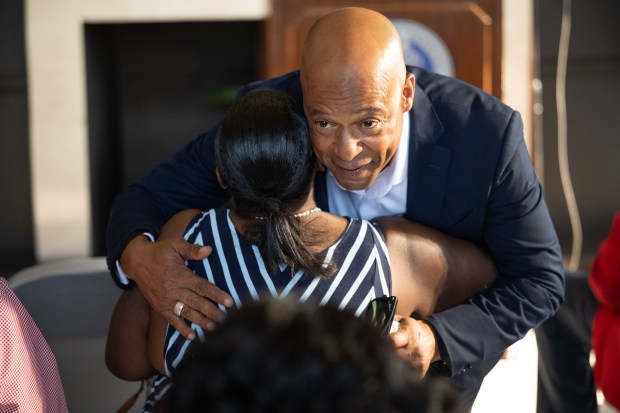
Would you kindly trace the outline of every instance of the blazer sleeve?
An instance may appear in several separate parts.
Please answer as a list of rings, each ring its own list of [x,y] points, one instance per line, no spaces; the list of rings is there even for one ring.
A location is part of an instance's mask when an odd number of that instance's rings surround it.
[[[496,358],[509,346],[521,338],[530,330],[554,314],[562,303],[564,295],[564,276],[560,246],[536,175],[522,137],[522,123],[517,112],[513,112],[503,136],[503,144],[491,186],[482,231],[482,242],[496,264],[499,276],[494,285],[466,303],[426,318],[438,335],[443,362],[437,370],[451,376],[462,373],[481,361]]]
[[[176,212],[189,208],[210,208],[219,206],[226,202],[229,197],[226,192],[219,187],[215,175],[214,142],[218,126],[196,138],[179,151],[169,160],[155,167],[150,173],[124,189],[113,201],[107,228],[107,263],[113,279],[120,288],[127,288],[130,284],[125,284],[120,280],[115,264],[128,242],[136,236],[143,233],[149,233],[157,237],[163,224]]]

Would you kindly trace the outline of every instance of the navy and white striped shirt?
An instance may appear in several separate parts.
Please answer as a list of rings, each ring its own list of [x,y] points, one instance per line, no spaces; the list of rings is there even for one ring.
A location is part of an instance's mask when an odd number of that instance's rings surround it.
[[[301,301],[313,300],[322,305],[332,305],[354,313],[359,316],[372,298],[391,294],[391,276],[387,249],[379,229],[373,223],[355,218],[350,220],[347,230],[335,244],[320,254],[328,262],[333,262],[338,270],[330,277],[322,279],[305,274],[300,270],[293,274],[288,266],[281,266],[275,275],[267,269],[256,245],[252,245],[237,231],[229,217],[229,211],[224,209],[213,209],[203,212],[192,220],[185,235],[187,241],[195,244],[212,246],[213,252],[207,259],[186,263],[196,274],[205,278],[233,296],[234,307],[227,309],[221,305],[223,311],[232,311],[242,307],[244,302],[255,301],[268,297],[279,298],[293,295]],[[164,350],[166,374],[160,374],[153,380],[144,410],[149,412],[153,403],[160,399],[169,388],[170,376],[182,358],[190,342],[181,336],[173,327],[168,326]],[[205,332],[197,325],[189,323],[200,340],[205,340]]]

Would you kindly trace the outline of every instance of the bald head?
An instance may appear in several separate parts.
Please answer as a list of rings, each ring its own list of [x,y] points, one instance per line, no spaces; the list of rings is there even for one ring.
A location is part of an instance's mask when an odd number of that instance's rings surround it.
[[[301,72],[302,77],[327,74],[332,78],[338,74],[347,77],[381,73],[391,78],[396,77],[400,83],[405,79],[405,66],[401,41],[397,31],[389,19],[380,13],[364,8],[351,7],[336,10],[319,19],[311,28],[306,38],[302,52]]]
[[[331,172],[341,187],[351,190],[360,190],[369,188],[382,170],[389,165],[400,143],[404,114],[412,108],[415,80],[413,74],[406,73],[400,37],[389,19],[375,11],[359,8],[344,8],[333,12],[318,20],[308,34],[302,53],[301,78],[304,111],[308,121],[313,148],[320,164]]]

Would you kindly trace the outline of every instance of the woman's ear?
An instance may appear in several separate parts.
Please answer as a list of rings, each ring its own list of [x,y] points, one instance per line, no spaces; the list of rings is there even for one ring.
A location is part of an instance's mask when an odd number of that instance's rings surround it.
[[[228,186],[225,182],[221,175],[218,167],[217,166],[215,171],[216,173],[216,178],[218,183],[222,188],[223,189],[228,189]]]

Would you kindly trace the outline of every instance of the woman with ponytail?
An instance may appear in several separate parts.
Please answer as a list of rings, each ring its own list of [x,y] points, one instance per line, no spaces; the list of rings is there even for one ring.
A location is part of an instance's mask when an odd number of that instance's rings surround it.
[[[323,212],[317,207],[312,194],[315,166],[315,160],[304,115],[295,108],[285,94],[277,91],[262,90],[250,94],[233,105],[222,124],[215,143],[216,172],[221,187],[228,188],[234,202],[234,211],[230,212],[231,220],[249,242],[259,247],[261,257],[269,271],[274,274],[282,263],[288,266],[293,274],[299,269],[308,274],[325,278],[332,272],[334,265],[323,265],[323,258],[316,253],[330,246],[342,235],[347,224],[345,219]],[[317,219],[322,225],[316,225]]]

